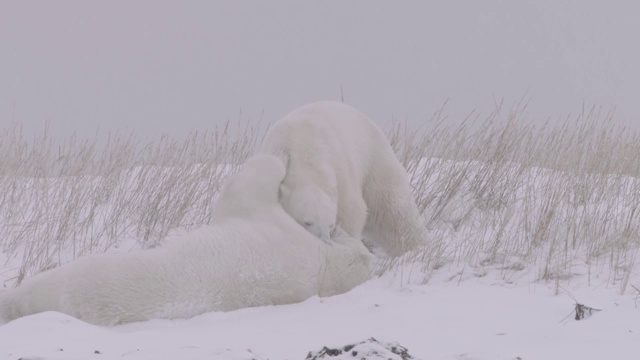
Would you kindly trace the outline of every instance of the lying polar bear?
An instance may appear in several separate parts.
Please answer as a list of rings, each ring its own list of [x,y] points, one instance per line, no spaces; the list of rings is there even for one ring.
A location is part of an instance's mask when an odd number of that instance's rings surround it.
[[[157,318],[185,318],[211,311],[224,311],[262,305],[296,303],[315,295],[328,296],[345,292],[368,279],[372,256],[359,239],[340,235],[332,245],[324,244],[294,221],[282,208],[278,202],[278,188],[285,175],[285,168],[280,159],[267,155],[258,155],[248,160],[240,172],[230,177],[223,189],[219,201],[215,204],[216,222],[211,226],[192,232],[183,239],[169,243],[164,247],[121,255],[107,254],[82,258],[58,268],[41,273],[27,280],[18,288],[0,293],[0,320],[8,321],[23,316],[45,311],[58,311],[94,324],[111,325]]]
[[[361,238],[369,245],[380,248],[392,256],[400,255],[423,243],[424,226],[415,202],[406,171],[399,161],[382,131],[369,119],[353,107],[337,102],[324,101],[309,104],[294,110],[273,124],[265,136],[259,152],[279,156],[287,165],[287,174],[282,184],[280,201],[286,211],[310,232],[326,242],[330,240],[332,233],[338,225],[352,237]]]

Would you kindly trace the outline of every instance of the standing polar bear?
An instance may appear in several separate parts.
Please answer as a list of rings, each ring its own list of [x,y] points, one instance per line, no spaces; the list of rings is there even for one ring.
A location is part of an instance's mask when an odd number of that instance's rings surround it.
[[[280,200],[285,210],[311,233],[327,242],[338,225],[354,238],[362,238],[368,245],[380,248],[390,255],[395,256],[402,254],[423,242],[423,223],[413,197],[406,171],[400,163],[382,131],[367,117],[352,107],[342,103],[325,101],[309,104],[294,110],[283,118],[273,124],[265,136],[259,152],[280,156],[287,165],[287,174],[281,186]]]
[[[18,288],[0,293],[0,322],[44,311],[58,311],[95,324],[110,325],[157,318],[185,318],[210,311],[227,311],[245,307],[299,302],[315,295],[328,296],[345,292],[368,279],[372,256],[359,239],[341,235],[336,244],[328,245],[320,242],[292,219],[278,203],[278,188],[285,175],[285,168],[280,159],[267,155],[258,155],[246,162],[240,172],[229,178],[215,207],[216,221],[212,226],[195,231],[185,237],[159,248],[117,255],[111,254],[87,257],[37,275],[27,280]]]

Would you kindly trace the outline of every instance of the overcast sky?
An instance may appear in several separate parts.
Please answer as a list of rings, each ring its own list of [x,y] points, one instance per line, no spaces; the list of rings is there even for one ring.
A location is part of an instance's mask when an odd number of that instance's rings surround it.
[[[0,122],[19,121],[29,133],[38,129],[48,120],[55,135],[63,136],[75,131],[88,137],[97,130],[134,129],[140,133],[154,135],[164,131],[180,136],[193,129],[206,129],[227,119],[250,118],[267,122],[276,120],[294,107],[319,99],[340,99],[341,86],[346,100],[383,125],[393,118],[409,120],[416,125],[427,120],[448,98],[447,115],[458,120],[474,109],[486,114],[492,109],[495,99],[504,98],[507,105],[528,98],[530,119],[561,118],[580,112],[583,103],[616,108],[617,120],[640,127],[640,6],[637,2],[580,0],[524,1],[471,0],[467,1],[270,1],[4,1],[0,7]]]

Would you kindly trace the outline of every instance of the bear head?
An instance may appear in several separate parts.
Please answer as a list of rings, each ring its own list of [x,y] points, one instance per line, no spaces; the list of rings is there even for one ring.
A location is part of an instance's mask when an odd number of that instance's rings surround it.
[[[334,200],[325,192],[317,186],[313,185],[308,185],[292,188],[283,183],[280,187],[279,198],[283,208],[289,214],[301,225],[308,231],[328,244],[336,228],[337,210],[337,202]]]

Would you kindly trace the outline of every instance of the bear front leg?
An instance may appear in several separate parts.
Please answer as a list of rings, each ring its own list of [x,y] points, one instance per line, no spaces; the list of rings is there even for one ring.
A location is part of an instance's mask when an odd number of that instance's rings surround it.
[[[363,198],[359,197],[348,201],[345,199],[339,199],[339,209],[336,227],[343,229],[350,236],[360,240],[362,239],[362,233],[367,220],[368,212],[367,206]]]

